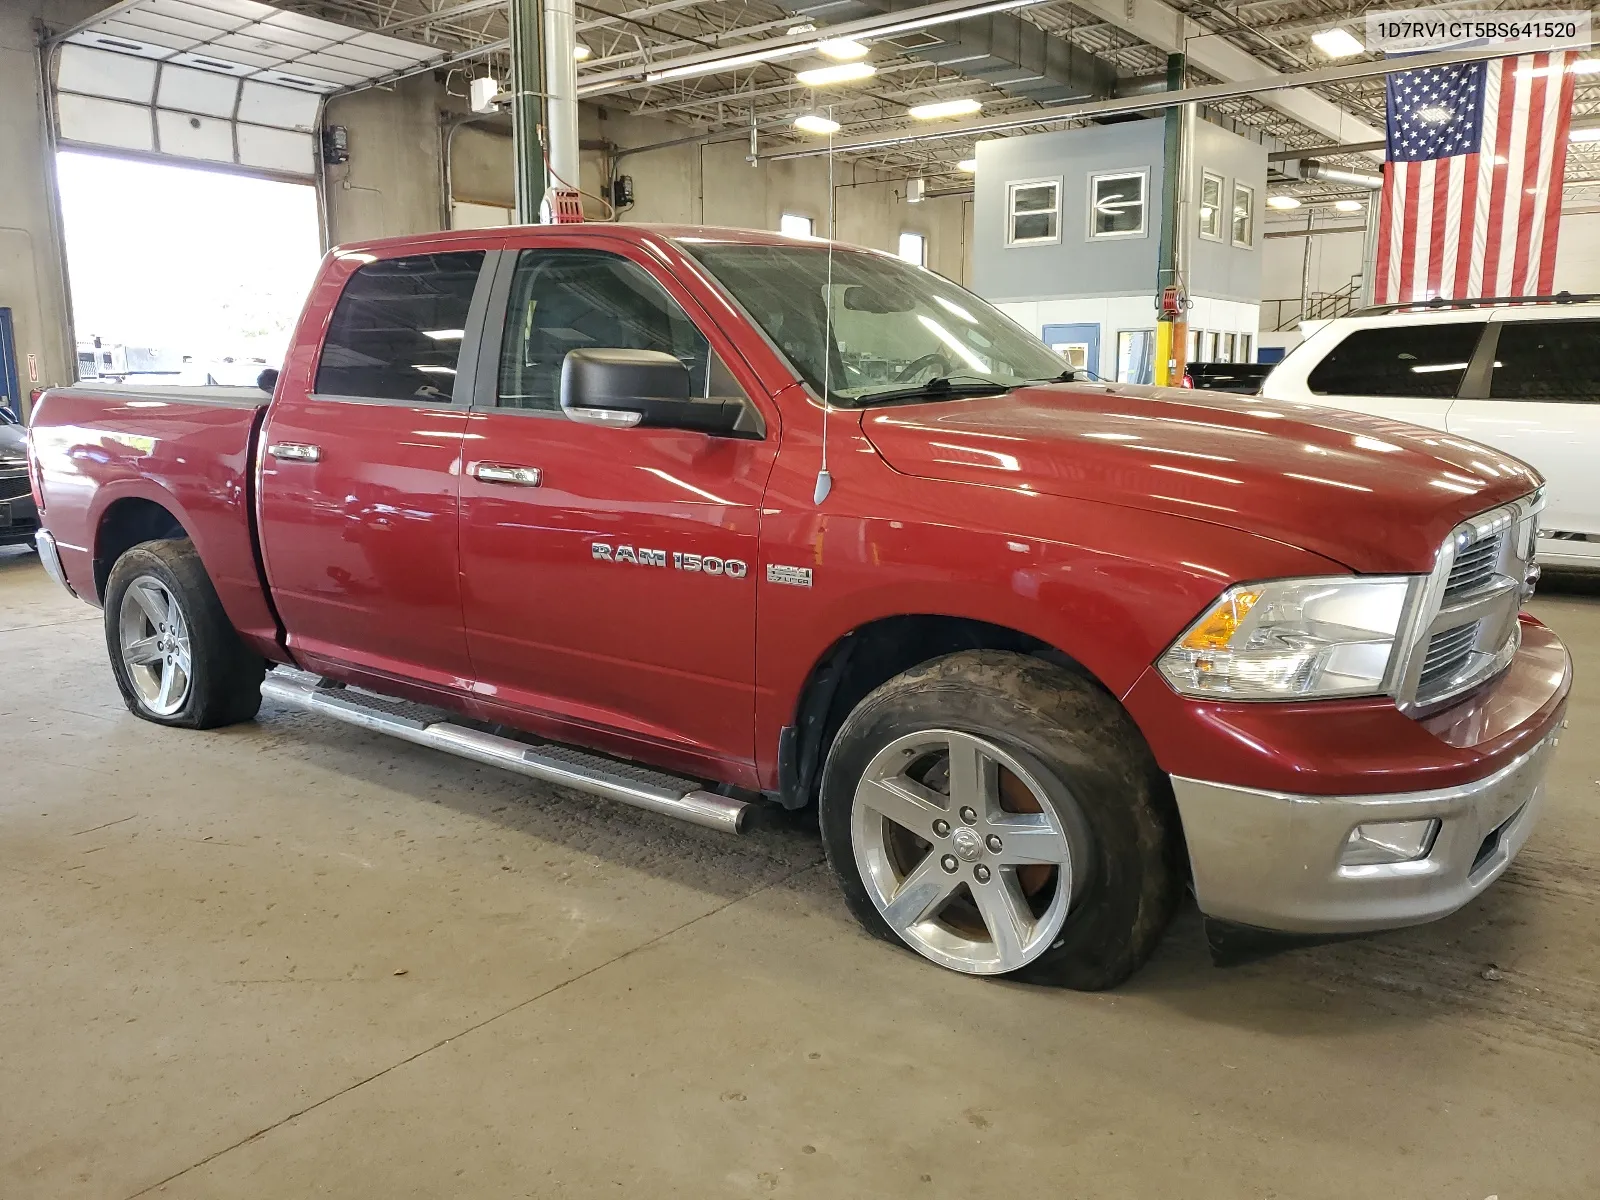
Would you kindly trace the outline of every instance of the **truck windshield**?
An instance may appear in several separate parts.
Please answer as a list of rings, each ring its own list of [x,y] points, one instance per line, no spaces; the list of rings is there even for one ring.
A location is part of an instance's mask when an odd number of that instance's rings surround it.
[[[986,302],[932,272],[885,255],[835,247],[830,275],[827,244],[779,246],[685,241],[683,247],[725,287],[820,396],[825,390],[831,403],[851,406],[960,396],[1060,378],[1067,365],[1055,352]]]

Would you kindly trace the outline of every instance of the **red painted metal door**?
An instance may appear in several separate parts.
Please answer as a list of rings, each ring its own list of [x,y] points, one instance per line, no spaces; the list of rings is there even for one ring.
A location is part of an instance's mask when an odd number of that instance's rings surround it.
[[[569,421],[559,409],[556,392],[564,352],[583,345],[666,349],[687,361],[695,388],[717,396],[754,392],[747,368],[710,342],[666,289],[639,265],[607,252],[525,251],[507,289],[509,314],[494,386],[469,420],[461,488],[461,548],[467,633],[480,695],[661,749],[688,769],[700,763],[747,767],[753,757],[754,665],[757,543],[762,495],[776,450],[777,433],[751,401],[746,437],[717,437],[677,430],[601,428]]]

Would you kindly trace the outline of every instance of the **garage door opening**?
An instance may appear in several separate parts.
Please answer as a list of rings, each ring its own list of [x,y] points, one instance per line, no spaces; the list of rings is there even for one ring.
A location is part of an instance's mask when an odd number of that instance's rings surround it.
[[[60,152],[57,167],[81,379],[104,378],[129,382],[250,385],[264,367],[279,367],[293,326],[321,256],[316,192],[312,185],[72,151]]]

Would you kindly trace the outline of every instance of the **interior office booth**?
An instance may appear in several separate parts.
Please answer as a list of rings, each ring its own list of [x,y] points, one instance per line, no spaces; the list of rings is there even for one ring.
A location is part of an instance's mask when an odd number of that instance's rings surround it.
[[[1189,361],[1255,362],[1259,327],[1267,150],[1206,120],[1195,120],[1181,180],[1164,178],[1164,122],[1158,118],[988,140],[977,144],[974,205],[973,288],[1062,353],[1073,366],[1107,380],[1151,382],[1154,370],[1161,214],[1173,183],[1185,189],[1180,213],[1182,284],[1191,304],[1187,312]]]

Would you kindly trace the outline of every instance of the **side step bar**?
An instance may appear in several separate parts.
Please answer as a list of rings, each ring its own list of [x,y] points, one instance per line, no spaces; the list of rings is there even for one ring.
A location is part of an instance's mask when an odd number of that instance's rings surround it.
[[[571,747],[552,745],[531,746],[442,720],[421,720],[385,708],[427,712],[419,706],[395,704],[357,690],[320,688],[314,676],[271,671],[261,684],[263,698],[492,766],[509,770],[552,784],[594,794],[711,829],[733,833],[741,832],[750,804],[701,790],[691,781],[604,758]]]

